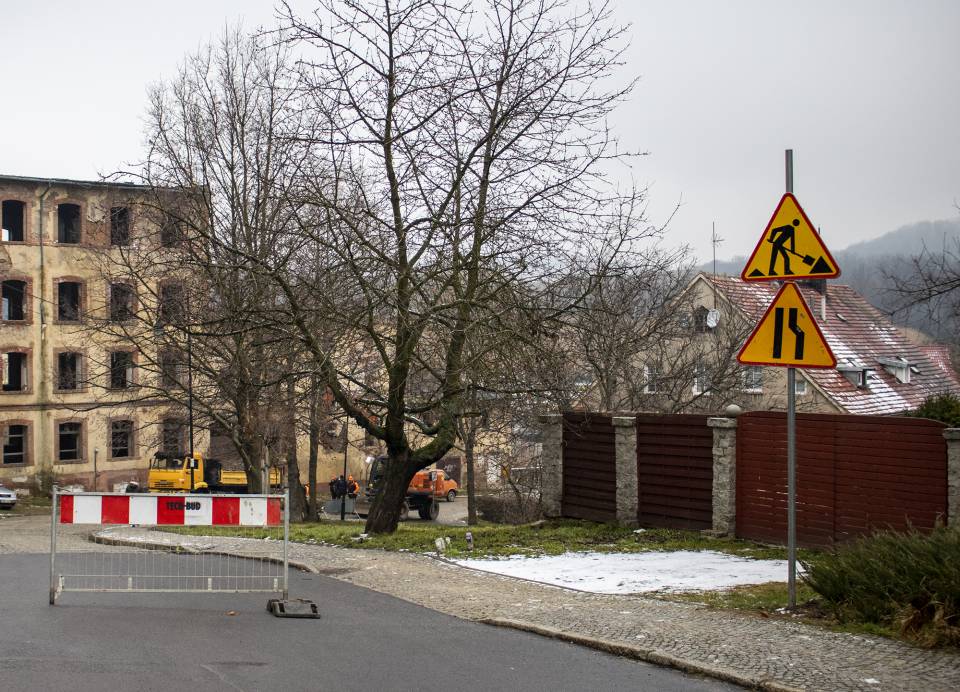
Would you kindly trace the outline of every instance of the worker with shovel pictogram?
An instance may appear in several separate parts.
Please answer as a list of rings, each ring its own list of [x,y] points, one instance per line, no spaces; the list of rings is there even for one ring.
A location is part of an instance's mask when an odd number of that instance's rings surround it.
[[[781,275],[791,275],[795,273],[790,270],[789,254],[797,254],[795,251],[795,237],[794,230],[799,224],[799,219],[794,219],[791,225],[786,225],[777,227],[771,230],[770,236],[767,240],[775,246],[771,254],[770,261],[769,276],[777,276],[776,267],[778,256],[782,257],[784,269]],[[790,246],[788,250],[786,246],[788,242]],[[812,260],[807,264],[812,264]]]
[[[790,225],[786,225],[773,228],[767,241],[774,245],[771,255],[768,276],[788,276],[796,273],[791,270],[789,261],[790,255],[800,258],[804,265],[811,267],[812,274],[829,273],[831,268],[822,257],[816,258],[808,254],[802,254],[795,251],[795,228],[800,225],[800,220],[795,218]],[[784,270],[781,274],[777,274],[776,269],[778,255],[783,259]]]

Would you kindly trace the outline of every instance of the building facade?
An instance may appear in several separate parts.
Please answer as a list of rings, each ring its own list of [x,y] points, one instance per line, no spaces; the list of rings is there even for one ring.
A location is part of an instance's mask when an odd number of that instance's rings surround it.
[[[0,364],[3,368],[0,395],[0,432],[3,444],[0,460],[0,482],[21,487],[36,486],[42,479],[62,485],[80,484],[89,489],[111,490],[115,484],[145,477],[149,459],[160,446],[186,448],[185,412],[161,398],[136,395],[149,373],[141,366],[144,354],[122,335],[127,324],[131,330],[146,321],[133,318],[151,307],[148,293],[133,278],[120,275],[110,257],[132,253],[159,236],[156,224],[139,204],[149,189],[137,185],[0,176],[0,280],[2,284],[2,313],[0,317]]]

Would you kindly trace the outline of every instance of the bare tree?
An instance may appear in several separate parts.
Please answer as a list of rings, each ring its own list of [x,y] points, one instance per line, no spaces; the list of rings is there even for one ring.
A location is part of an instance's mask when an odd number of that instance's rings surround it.
[[[176,78],[152,88],[147,119],[148,157],[129,175],[148,187],[137,209],[142,228],[153,228],[152,236],[139,238],[129,247],[112,248],[101,256],[104,278],[132,282],[131,295],[137,306],[120,319],[106,318],[92,328],[125,338],[137,346],[142,378],[129,400],[151,399],[169,402],[172,410],[182,412],[190,400],[201,424],[214,425],[229,435],[247,474],[249,489],[260,490],[265,450],[275,451],[274,460],[286,455],[293,500],[292,517],[303,516],[305,508],[296,455],[296,437],[289,418],[301,395],[300,381],[310,373],[297,365],[302,346],[284,327],[290,321],[284,295],[264,268],[286,266],[295,249],[285,245],[299,213],[290,193],[308,153],[293,134],[301,132],[302,119],[287,71],[288,54],[282,46],[264,47],[236,30],[226,32],[220,41],[187,58]]]
[[[317,340],[309,326],[317,308],[297,299],[301,277],[275,273],[313,364],[340,407],[369,433],[385,442],[390,462],[367,522],[368,532],[394,531],[407,485],[416,471],[440,459],[454,444],[470,381],[471,358],[483,358],[505,341],[537,342],[530,326],[550,324],[582,301],[590,285],[571,292],[567,275],[599,275],[615,260],[639,249],[639,237],[650,231],[638,224],[638,191],[618,192],[605,177],[621,155],[605,125],[606,115],[630,92],[630,86],[609,89],[603,85],[620,60],[625,32],[612,24],[607,6],[582,8],[565,2],[487,1],[477,7],[427,0],[370,4],[327,0],[311,17],[301,18],[284,5],[285,39],[301,51],[302,86],[314,124],[304,137],[317,157],[317,172],[305,198],[322,221],[303,225],[301,237],[322,248],[341,289],[324,312],[372,359],[367,377],[352,376],[341,352]]]

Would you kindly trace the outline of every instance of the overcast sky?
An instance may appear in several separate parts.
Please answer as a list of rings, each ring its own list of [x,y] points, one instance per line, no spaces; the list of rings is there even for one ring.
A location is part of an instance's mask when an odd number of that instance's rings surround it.
[[[678,202],[682,203],[668,230],[670,244],[690,244],[702,260],[710,259],[711,223],[716,221],[720,259],[751,252],[783,191],[783,151],[795,149],[795,193],[834,251],[916,221],[957,217],[960,198],[960,0],[752,2],[614,0],[617,17],[632,24],[632,43],[623,74],[641,77],[635,93],[611,123],[625,147],[650,152],[632,171],[634,180],[650,187],[649,217],[661,223]],[[272,0],[166,0],[162,3],[125,0],[48,0],[43,3],[0,0],[0,174],[93,179],[139,157],[146,85],[172,75],[183,56],[240,18],[248,28],[273,23]]]

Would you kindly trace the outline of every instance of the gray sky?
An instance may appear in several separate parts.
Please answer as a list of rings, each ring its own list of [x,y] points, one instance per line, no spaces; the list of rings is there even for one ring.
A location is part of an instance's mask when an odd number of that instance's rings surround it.
[[[795,194],[834,251],[915,221],[956,217],[960,191],[960,41],[960,3],[955,0],[752,2],[614,0],[618,17],[634,25],[625,73],[641,77],[635,93],[611,123],[626,147],[650,152],[631,171],[637,183],[650,186],[649,218],[660,223],[677,202],[683,202],[669,229],[670,244],[690,244],[703,261],[710,258],[710,225],[717,222],[720,259],[751,252],[783,191],[783,149],[795,149]],[[248,28],[273,22],[272,0],[166,0],[162,4],[119,0],[51,0],[37,4],[0,0],[0,109],[0,173],[56,177],[94,178],[139,158],[146,85],[173,74],[181,57],[240,18]]]

